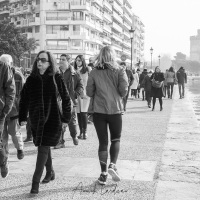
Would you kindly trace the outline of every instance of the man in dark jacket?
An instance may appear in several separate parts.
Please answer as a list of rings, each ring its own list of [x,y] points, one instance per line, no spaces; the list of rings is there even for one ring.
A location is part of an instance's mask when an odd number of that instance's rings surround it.
[[[19,102],[20,97],[20,93],[25,82],[24,77],[20,69],[13,66],[13,60],[10,54],[4,54],[0,57],[0,61],[1,61],[7,64],[11,67],[14,77],[15,83],[15,87],[16,93],[14,102],[11,110],[9,114],[6,116],[4,125],[4,129],[2,137],[3,145],[5,148],[6,153],[8,156],[9,152],[9,148],[8,144],[9,134],[11,137],[14,145],[17,150],[17,155],[18,159],[23,159],[24,155],[23,148],[24,146],[22,134],[20,130],[20,126],[18,123]]]
[[[142,90],[142,98],[143,96],[142,100],[144,101],[145,99],[145,94],[143,82],[144,79],[147,74],[147,69],[145,69],[147,68],[143,69],[143,71],[139,78],[139,83],[140,87]]]
[[[70,134],[73,140],[74,145],[78,145],[77,130],[77,119],[75,111],[75,107],[77,106],[77,98],[81,93],[83,90],[83,82],[79,74],[74,70],[73,66],[70,65],[71,58],[70,56],[66,54],[62,54],[60,57],[60,69],[64,79],[65,84],[69,92],[70,97],[73,103],[73,107],[72,116],[70,121],[68,125],[69,127]],[[63,128],[60,142],[59,143],[55,148],[57,149],[66,147],[65,146],[64,143],[64,136],[65,128]]]
[[[120,65],[121,66],[123,67],[126,72],[126,74],[128,78],[128,82],[129,86],[128,84],[128,90],[127,95],[123,98],[124,110],[125,112],[126,110],[126,106],[130,90],[130,86],[132,85],[134,80],[133,73],[132,74],[131,70],[128,69],[125,62],[121,62]]]
[[[179,89],[180,100],[182,98],[184,98],[185,92],[185,83],[187,83],[187,74],[185,73],[185,69],[181,66],[179,70],[178,70],[176,75],[177,77]]]
[[[12,106],[14,102],[15,96],[15,84],[13,74],[10,67],[7,64],[0,61],[0,167],[1,175],[3,178],[7,177],[8,173],[8,155],[6,155],[5,149],[3,145],[2,144],[2,136],[4,127],[5,119],[5,118],[11,110]]]

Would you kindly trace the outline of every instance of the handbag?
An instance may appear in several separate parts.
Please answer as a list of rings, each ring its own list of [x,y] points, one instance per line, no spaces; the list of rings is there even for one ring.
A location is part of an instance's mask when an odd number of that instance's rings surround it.
[[[156,88],[161,88],[161,87],[163,83],[164,82],[155,81],[155,79],[152,79],[152,86]]]
[[[55,79],[55,77],[53,74],[53,81],[56,89],[57,103],[59,110],[60,114],[62,115],[63,114],[62,109],[62,100],[60,95],[58,89]]]

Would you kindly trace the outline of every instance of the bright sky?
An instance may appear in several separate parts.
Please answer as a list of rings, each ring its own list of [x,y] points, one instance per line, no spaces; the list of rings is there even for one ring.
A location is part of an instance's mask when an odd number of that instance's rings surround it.
[[[190,36],[197,35],[197,29],[200,29],[200,0],[131,0],[133,7],[133,11],[136,15],[140,17],[145,26],[145,59],[150,60],[150,50],[151,46],[154,49],[153,54],[154,60],[158,55],[169,54],[173,58],[176,54],[176,52],[181,52],[189,56],[190,54]]]

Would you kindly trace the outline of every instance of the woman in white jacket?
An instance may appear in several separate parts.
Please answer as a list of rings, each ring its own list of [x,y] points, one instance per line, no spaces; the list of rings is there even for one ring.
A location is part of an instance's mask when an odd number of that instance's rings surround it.
[[[133,84],[131,86],[131,97],[134,96],[135,96],[136,99],[137,94],[137,90],[139,82],[139,78],[138,73],[135,72],[135,68],[133,71],[133,75],[134,79]]]

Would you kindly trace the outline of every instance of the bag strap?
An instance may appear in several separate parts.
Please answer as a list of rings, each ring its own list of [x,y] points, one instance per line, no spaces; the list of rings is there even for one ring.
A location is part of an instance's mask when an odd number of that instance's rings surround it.
[[[53,81],[56,89],[56,93],[57,97],[61,95],[60,94],[58,90],[57,84],[55,79],[55,75],[53,75]]]

